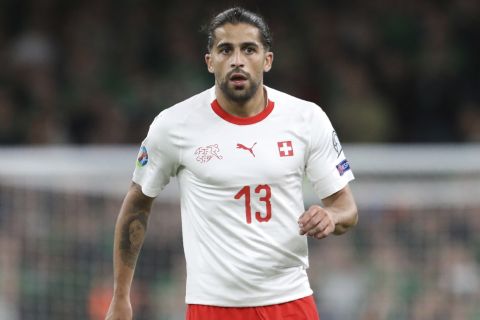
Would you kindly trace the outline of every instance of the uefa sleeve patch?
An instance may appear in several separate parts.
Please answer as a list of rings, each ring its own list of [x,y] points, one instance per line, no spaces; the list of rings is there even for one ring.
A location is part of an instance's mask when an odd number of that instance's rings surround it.
[[[350,166],[346,158],[345,160],[341,161],[336,167],[341,177],[343,175],[346,171],[350,170]]]
[[[148,162],[148,154],[147,150],[145,146],[141,146],[139,153],[137,158],[136,165],[138,168],[144,167]]]

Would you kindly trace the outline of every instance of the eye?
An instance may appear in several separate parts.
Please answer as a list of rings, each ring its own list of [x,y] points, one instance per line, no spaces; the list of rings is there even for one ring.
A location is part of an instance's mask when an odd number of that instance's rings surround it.
[[[231,48],[227,47],[222,47],[219,49],[219,53],[222,54],[229,54],[231,52]]]
[[[256,48],[254,47],[246,47],[244,50],[246,54],[252,54],[256,52]]]

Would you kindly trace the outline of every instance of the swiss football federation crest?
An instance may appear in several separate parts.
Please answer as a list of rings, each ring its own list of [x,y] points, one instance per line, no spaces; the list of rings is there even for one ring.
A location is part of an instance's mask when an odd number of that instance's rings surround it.
[[[285,157],[292,156],[294,155],[293,146],[291,141],[283,141],[281,142],[277,142],[279,153],[280,157]]]
[[[213,145],[210,145],[205,147],[201,147],[197,148],[195,152],[196,160],[200,162],[201,163],[205,163],[209,161],[214,157],[221,160],[224,157],[219,154],[220,151],[217,143]]]
[[[140,149],[139,153],[137,157],[136,166],[140,168],[144,166],[148,163],[148,153],[146,147],[142,145]]]

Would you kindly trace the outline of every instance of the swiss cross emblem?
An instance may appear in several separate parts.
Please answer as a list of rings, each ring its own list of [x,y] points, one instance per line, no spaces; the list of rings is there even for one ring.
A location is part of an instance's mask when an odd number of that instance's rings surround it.
[[[277,142],[280,158],[281,157],[293,156],[294,155],[292,143],[291,141],[283,141],[281,142]]]

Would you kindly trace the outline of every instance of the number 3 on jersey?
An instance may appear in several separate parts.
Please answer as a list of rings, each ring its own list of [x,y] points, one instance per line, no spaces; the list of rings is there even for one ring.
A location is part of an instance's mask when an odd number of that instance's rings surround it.
[[[265,184],[263,185],[259,185],[254,189],[255,194],[260,196],[258,200],[265,203],[266,213],[263,217],[261,212],[255,211],[255,217],[258,222],[268,222],[271,218],[271,204],[270,200],[271,196],[271,189],[269,185]],[[251,224],[252,220],[251,205],[251,190],[250,186],[245,186],[233,197],[238,200],[245,196],[245,202],[246,220],[247,224]]]

